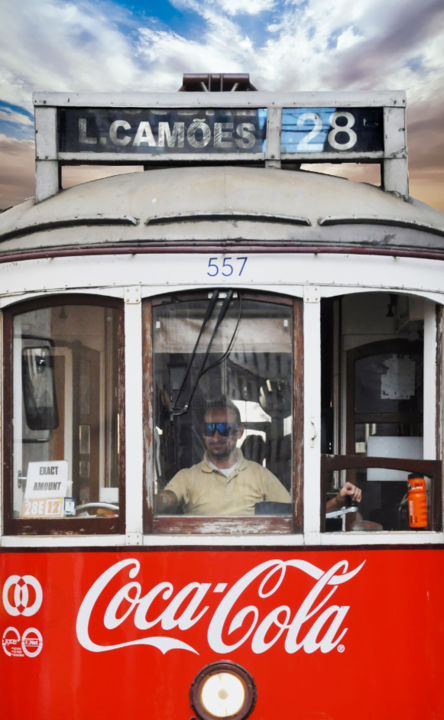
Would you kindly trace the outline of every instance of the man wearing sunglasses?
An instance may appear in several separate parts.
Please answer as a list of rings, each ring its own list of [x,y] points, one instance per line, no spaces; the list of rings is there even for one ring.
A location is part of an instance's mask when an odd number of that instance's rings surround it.
[[[254,514],[256,503],[265,502],[291,503],[290,494],[276,477],[268,470],[255,462],[245,459],[237,444],[244,431],[238,409],[231,401],[222,398],[208,404],[203,418],[202,435],[206,451],[203,460],[193,467],[180,470],[157,496],[155,504],[156,511],[160,513],[173,513],[181,511],[187,514],[198,515],[233,515],[242,516]]]

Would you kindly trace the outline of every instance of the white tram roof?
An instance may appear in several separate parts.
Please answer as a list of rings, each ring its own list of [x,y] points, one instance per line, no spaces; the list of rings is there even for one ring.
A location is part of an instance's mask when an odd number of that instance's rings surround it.
[[[225,241],[272,242],[295,245],[308,251],[336,248],[371,248],[375,251],[396,254],[401,250],[409,254],[444,256],[444,213],[411,198],[406,200],[373,186],[323,174],[267,168],[228,166],[211,167],[195,166],[190,167],[158,169],[113,176],[75,186],[38,203],[30,199],[0,215],[0,257],[45,250],[66,252],[94,246],[127,247],[129,252],[152,243]]]

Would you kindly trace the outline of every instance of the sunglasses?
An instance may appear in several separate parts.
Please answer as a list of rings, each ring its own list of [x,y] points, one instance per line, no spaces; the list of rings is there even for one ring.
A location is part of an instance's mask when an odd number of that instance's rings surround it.
[[[217,430],[219,435],[223,437],[227,437],[236,433],[239,427],[237,423],[223,422],[204,422],[203,435],[209,437],[214,436]]]

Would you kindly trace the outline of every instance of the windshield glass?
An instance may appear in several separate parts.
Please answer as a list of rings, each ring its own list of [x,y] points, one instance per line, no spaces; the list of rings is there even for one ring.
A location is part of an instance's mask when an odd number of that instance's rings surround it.
[[[157,496],[165,489],[177,500],[175,506],[157,505],[157,511],[199,515],[251,515],[261,513],[290,513],[292,468],[292,366],[292,306],[250,299],[236,292],[214,291],[204,298],[179,298],[153,308],[155,487]]]

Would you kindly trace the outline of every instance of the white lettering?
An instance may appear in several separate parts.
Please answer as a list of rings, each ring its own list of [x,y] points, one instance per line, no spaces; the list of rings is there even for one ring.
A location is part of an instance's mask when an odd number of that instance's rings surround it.
[[[131,130],[131,124],[125,120],[116,120],[111,123],[109,130],[109,136],[112,143],[119,146],[124,146],[128,145],[131,141],[131,137],[127,135],[119,135],[118,130],[122,128],[125,130]]]
[[[77,637],[80,644],[86,649],[92,652],[103,652],[135,645],[151,645],[157,647],[161,652],[165,653],[172,649],[183,649],[195,653],[197,652],[189,645],[178,639],[163,637],[147,637],[116,644],[103,646],[95,643],[90,637],[89,628],[91,616],[94,606],[109,583],[125,568],[132,566],[128,573],[130,578],[134,578],[138,573],[140,568],[140,563],[134,559],[129,559],[118,562],[103,573],[91,587],[84,599],[82,603],[77,617],[76,628]]]
[[[262,654],[275,644],[281,635],[288,627],[291,614],[290,608],[287,606],[280,606],[271,611],[260,624],[254,634],[252,641],[252,651],[256,654]],[[266,642],[265,638],[267,634],[271,630],[273,625],[279,628],[278,632]],[[282,621],[278,620],[280,615],[285,616]]]
[[[238,148],[247,150],[253,148],[256,141],[255,132],[255,125],[252,123],[240,123],[236,128],[236,134],[238,137],[234,139]]]
[[[209,619],[207,634],[208,645],[215,652],[223,654],[236,649],[250,641],[252,653],[263,654],[284,637],[283,648],[290,655],[302,649],[308,654],[316,652],[329,653],[342,641],[348,629],[343,626],[350,605],[328,605],[339,586],[351,580],[363,568],[364,562],[353,570],[348,572],[348,561],[342,560],[326,571],[301,559],[282,560],[274,559],[260,564],[250,570],[231,586],[219,602]],[[176,592],[172,583],[165,581],[154,586],[143,596],[141,584],[136,580],[141,564],[135,559],[127,559],[114,564],[98,578],[87,593],[79,609],[76,628],[78,640],[83,647],[92,652],[102,652],[132,645],[151,645],[165,653],[172,649],[181,649],[197,653],[195,648],[178,638],[159,634],[107,645],[96,644],[90,634],[91,625],[100,621],[95,606],[103,604],[105,594],[111,593],[111,585],[122,571],[132,580],[119,588],[109,601],[103,616],[103,626],[110,632],[130,619],[132,613],[134,627],[140,631],[146,631],[157,625],[164,631],[178,630],[184,632],[199,623],[208,613],[210,606],[202,603],[213,586],[214,593],[220,593],[221,584],[190,582]],[[314,584],[296,606],[282,605],[269,609],[269,600],[282,586],[288,573],[296,570],[312,578]],[[155,600],[158,615],[150,619],[146,616]],[[243,600],[247,591],[250,598],[254,598],[255,604],[246,604]]]
[[[198,149],[205,147],[210,143],[211,137],[211,130],[207,123],[202,119],[195,118],[191,123],[187,130],[187,140],[191,146]]]
[[[141,589],[139,583],[133,582],[135,583],[129,583],[119,590],[108,605],[104,617],[104,624],[107,629],[114,629],[120,625],[131,613],[139,601]],[[129,605],[128,609],[125,611],[118,617],[118,611],[125,600]],[[135,597],[131,597],[131,590],[135,590]]]
[[[174,589],[173,585],[168,582],[162,582],[153,588],[141,599],[135,615],[134,623],[137,628],[143,630],[148,629],[161,622],[162,618],[162,614],[158,617],[149,621],[146,618],[147,613],[152,603],[158,595],[164,599],[168,599],[172,596]]]
[[[199,583],[195,582],[189,584],[182,589],[168,606],[163,614],[162,621],[162,628],[168,630],[178,626],[180,630],[185,630],[191,627],[199,621],[209,608],[206,606],[201,610],[199,614],[193,617],[193,613],[197,610],[202,600],[211,586],[211,583]],[[194,593],[187,607],[178,618],[175,617],[180,607],[191,593]]]
[[[98,142],[98,137],[92,137],[87,135],[87,118],[79,118],[78,122],[79,138],[79,143],[82,144],[96,145]]]
[[[225,123],[220,123],[216,122],[214,125],[214,148],[229,148],[233,147],[232,135],[233,133],[233,122]]]
[[[160,121],[158,125],[158,147],[165,147],[165,141],[168,147],[177,147],[184,148],[184,122],[175,122],[173,126],[172,132],[168,122],[164,122]]]
[[[152,132],[151,126],[148,121],[143,121],[139,123],[139,124],[134,140],[133,145],[137,147],[144,143],[151,147],[156,147],[156,142]]]

